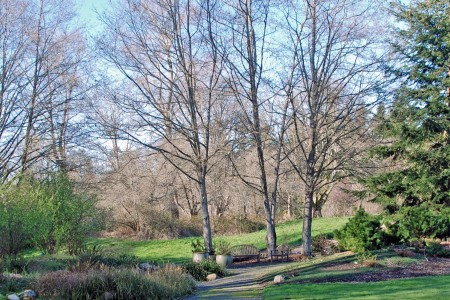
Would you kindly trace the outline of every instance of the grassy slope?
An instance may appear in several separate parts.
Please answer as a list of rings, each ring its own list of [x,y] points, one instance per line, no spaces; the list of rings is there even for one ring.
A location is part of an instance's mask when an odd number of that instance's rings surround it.
[[[191,259],[191,243],[195,238],[186,238],[175,240],[134,241],[122,239],[105,238],[93,241],[92,243],[103,245],[103,250],[118,253],[126,253],[135,255],[145,260],[159,262],[178,262]],[[293,245],[298,245],[300,241],[302,221],[296,220],[277,225],[278,244],[285,243]],[[252,244],[261,249],[265,249],[265,230],[257,232],[232,236],[225,236],[219,238],[231,243],[231,245],[244,244]],[[332,232],[334,230],[340,228],[347,222],[348,218],[343,217],[337,218],[322,218],[313,220],[313,235]]]
[[[432,276],[420,278],[395,280],[366,283],[335,283],[313,284],[291,284],[276,286],[271,286],[266,288],[263,295],[265,299],[269,299],[273,300],[280,299],[377,299],[381,299],[385,300],[390,299],[450,299],[450,289],[446,287],[450,281],[450,276]]]

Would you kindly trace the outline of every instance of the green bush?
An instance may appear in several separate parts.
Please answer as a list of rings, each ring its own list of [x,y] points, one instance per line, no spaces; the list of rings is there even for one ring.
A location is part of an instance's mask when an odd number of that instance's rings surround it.
[[[356,252],[365,252],[363,251],[378,249],[385,245],[386,237],[386,233],[382,231],[379,217],[367,214],[363,209],[359,209],[354,217],[352,217],[342,229],[335,231],[335,236],[338,241],[338,247]]]
[[[0,186],[0,256],[9,255],[15,255],[27,248],[35,247],[44,252],[53,253],[59,248],[65,248],[70,254],[74,254],[83,244],[88,233],[99,230],[102,224],[100,220],[104,219],[101,211],[96,208],[96,202],[95,198],[85,195],[75,193],[73,185],[64,174],[49,174],[47,178],[40,181],[30,177],[22,176]]]
[[[408,207],[404,207],[399,210],[396,215],[393,216],[393,222],[387,227],[401,242],[408,242],[424,238],[442,238],[450,236],[450,210],[439,205],[429,204],[424,203],[420,206]]]
[[[28,267],[29,261],[22,259],[24,258],[13,256],[5,256],[3,260],[3,266],[4,270],[9,272],[10,273],[24,273],[28,272]]]
[[[7,275],[3,276],[0,276],[0,295],[5,294],[6,295],[24,290],[28,288],[35,282],[37,278],[37,274],[24,274],[20,276],[11,276]],[[5,299],[6,300],[6,296],[3,298],[0,296],[0,299]]]
[[[39,215],[36,212],[34,203],[39,193],[29,180],[18,178],[0,185],[0,257],[5,256],[15,256],[22,250],[32,247],[32,237],[37,225]]]
[[[69,299],[103,299],[106,292],[112,294],[115,299],[175,299],[192,292],[195,286],[195,284],[190,276],[182,271],[182,269],[170,265],[149,274],[143,274],[130,270],[92,270],[89,272],[79,272],[59,271],[46,274],[38,280],[35,288],[39,295],[44,298]]]
[[[190,274],[195,280],[200,281],[205,281],[207,276],[210,274],[214,273],[218,275],[220,277],[226,276],[226,273],[223,267],[217,264],[216,262],[206,259],[198,263],[192,262],[185,263],[182,267],[185,271],[186,272]]]

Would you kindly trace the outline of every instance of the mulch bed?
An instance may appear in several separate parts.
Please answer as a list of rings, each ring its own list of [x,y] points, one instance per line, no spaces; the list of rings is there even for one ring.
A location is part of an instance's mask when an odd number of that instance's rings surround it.
[[[383,267],[376,267],[370,272],[351,275],[323,278],[311,280],[300,280],[299,283],[317,283],[340,282],[373,282],[393,279],[410,278],[437,275],[445,275],[450,274],[450,258],[427,258],[429,260],[409,265],[395,265]],[[325,270],[335,271],[340,270],[348,270],[360,268],[362,265],[351,263],[335,265],[325,268]]]
[[[386,266],[377,266],[372,268],[372,270],[365,273],[351,274],[343,276],[333,276],[325,278],[299,280],[298,283],[319,283],[342,282],[353,282],[357,283],[362,282],[374,282],[395,279],[421,277],[425,276],[442,275],[450,274],[450,258],[429,257],[428,259],[414,264],[406,265],[400,265],[393,263]],[[281,264],[282,260],[271,263],[269,259],[263,257],[258,264],[257,259],[251,259],[242,261],[234,262],[231,268],[241,268],[253,266]],[[363,267],[361,264],[355,264],[353,261],[348,263],[339,263],[330,265],[322,270],[337,271],[354,270]],[[307,260],[307,257],[300,254],[289,254],[289,262]],[[297,271],[295,275],[299,275]]]

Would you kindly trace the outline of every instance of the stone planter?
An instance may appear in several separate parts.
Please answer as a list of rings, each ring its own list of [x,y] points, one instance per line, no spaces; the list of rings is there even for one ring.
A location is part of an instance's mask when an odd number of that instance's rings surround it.
[[[193,262],[199,262],[203,260],[208,259],[209,254],[205,252],[193,252]]]
[[[231,255],[216,255],[216,260],[217,264],[222,265],[220,266],[226,267],[232,264],[233,260],[233,256]]]

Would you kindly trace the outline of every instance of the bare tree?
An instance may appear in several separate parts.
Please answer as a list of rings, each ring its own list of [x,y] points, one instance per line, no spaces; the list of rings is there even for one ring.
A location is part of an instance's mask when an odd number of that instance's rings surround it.
[[[288,26],[287,35],[291,43],[290,49],[294,55],[294,61],[290,68],[295,78],[287,91],[293,116],[293,120],[286,152],[295,170],[305,185],[304,217],[302,238],[304,254],[311,255],[311,228],[314,201],[319,204],[321,197],[326,197],[335,181],[349,174],[352,169],[351,161],[360,155],[363,150],[359,141],[365,135],[353,122],[360,111],[371,108],[378,100],[376,93],[382,86],[384,79],[381,69],[380,28],[374,26],[374,20],[380,14],[374,0],[365,2],[309,0],[307,1],[294,1],[285,10],[285,15]]]
[[[264,121],[262,107],[276,92],[269,93],[263,89],[265,67],[267,67],[265,59],[267,43],[266,42],[271,5],[271,1],[260,1],[242,0],[229,3],[227,9],[228,13],[222,13],[226,17],[221,21],[224,25],[227,37],[222,45],[221,54],[226,58],[228,74],[227,81],[233,92],[234,96],[241,108],[240,117],[241,126],[245,128],[242,137],[254,146],[257,159],[259,182],[251,175],[236,168],[239,177],[247,184],[259,192],[263,198],[267,235],[267,248],[273,251],[276,247],[275,217],[277,210],[277,194],[282,154],[281,150],[284,137],[287,114],[278,112],[282,116],[281,120],[274,118]],[[269,172],[273,172],[273,181],[269,182]],[[279,109],[287,110],[286,101]],[[272,132],[272,136],[267,132],[276,127]],[[246,136],[251,134],[251,142]],[[276,145],[270,149],[269,144]],[[236,151],[230,157],[236,156]],[[273,160],[269,165],[268,160]],[[274,150],[271,154],[270,158],[270,150]],[[272,115],[277,114],[272,111]]]
[[[23,129],[25,125],[25,114],[23,97],[25,96],[26,82],[26,74],[28,67],[26,60],[30,42],[28,31],[31,25],[31,21],[32,11],[27,1],[12,1],[2,0],[0,3],[0,46],[1,53],[0,60],[0,171],[0,177],[4,180],[12,173],[16,171],[20,166],[19,161],[18,150],[23,140]]]
[[[185,176],[196,183],[200,191],[205,246],[208,251],[212,251],[212,240],[208,207],[207,182],[207,175],[209,171],[209,160],[218,150],[211,147],[210,129],[214,117],[220,117],[212,114],[212,108],[219,102],[223,95],[219,87],[222,63],[214,45],[215,30],[211,23],[215,9],[216,1],[176,1],[161,0],[157,1],[124,1],[117,16],[104,16],[103,21],[106,26],[106,35],[98,43],[103,56],[115,66],[129,83],[130,90],[117,97],[124,112],[130,115],[134,126],[131,130],[124,132],[127,138],[142,146],[158,152]]]
[[[1,153],[2,177],[6,178],[19,169],[23,171],[34,165],[38,168],[47,168],[55,165],[61,169],[66,160],[67,142],[69,138],[68,128],[73,116],[73,101],[81,92],[78,87],[80,81],[77,69],[82,61],[84,49],[84,40],[80,32],[71,22],[74,15],[70,1],[63,3],[51,0],[29,1],[12,1],[2,0],[0,6],[2,29],[0,33],[2,41],[1,76],[1,142],[2,146]]]

